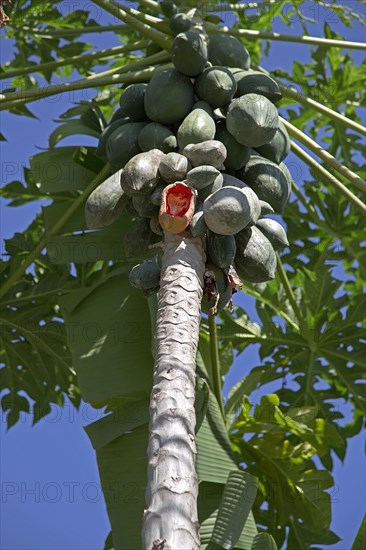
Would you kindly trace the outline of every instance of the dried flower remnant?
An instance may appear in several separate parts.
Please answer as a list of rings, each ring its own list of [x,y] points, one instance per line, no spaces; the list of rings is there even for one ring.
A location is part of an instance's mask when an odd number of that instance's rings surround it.
[[[0,27],[5,26],[10,20],[10,19],[4,10],[3,5],[4,2],[6,1],[11,10],[11,7],[12,1],[10,0],[0,0]]]

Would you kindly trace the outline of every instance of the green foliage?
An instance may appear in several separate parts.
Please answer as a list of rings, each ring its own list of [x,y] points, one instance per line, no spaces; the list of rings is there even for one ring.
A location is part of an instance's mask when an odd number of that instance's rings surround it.
[[[79,90],[91,86],[90,79],[99,78],[94,100],[70,106],[49,138],[49,149],[33,155],[24,171],[24,182],[12,181],[0,191],[11,207],[46,199],[50,202],[23,233],[17,233],[5,243],[6,255],[0,264],[1,292],[1,403],[9,428],[32,409],[35,423],[49,412],[51,403],[63,406],[65,395],[78,407],[81,397],[106,411],[106,416],[86,428],[96,453],[112,530],[105,548],[139,548],[145,486],[148,407],[152,368],[150,315],[154,325],[154,306],[128,285],[128,273],[133,264],[155,254],[146,247],[152,240],[149,226],[140,227],[137,245],[130,242],[129,216],[125,215],[106,228],[87,230],[82,207],[91,191],[109,175],[110,169],[80,137],[80,147],[62,145],[62,140],[72,135],[98,138],[110,119],[120,95],[116,72],[125,84],[149,81],[155,68],[168,60],[164,53],[145,61],[145,50],[150,41],[169,50],[172,35],[157,3],[142,1],[138,16],[126,8],[119,25],[110,13],[101,19],[93,17],[91,7],[66,13],[61,1],[15,1],[6,35],[15,41],[15,57],[1,68],[0,77],[10,82],[0,106],[19,116],[34,116],[28,106],[46,84],[68,81]],[[222,311],[217,324],[219,361],[211,354],[209,323],[203,318],[197,366],[197,469],[200,482],[199,508],[202,549],[314,549],[340,540],[330,529],[333,456],[344,460],[349,439],[360,432],[366,405],[362,382],[364,369],[365,285],[364,250],[360,239],[366,223],[355,206],[315,169],[291,156],[292,195],[284,213],[290,245],[277,257],[279,268],[274,282],[246,285],[245,292],[256,300],[252,318],[241,307]],[[283,118],[314,139],[360,178],[365,176],[362,138],[358,131],[365,103],[365,66],[355,63],[351,50],[314,42],[309,63],[294,62],[290,73],[280,66],[272,73],[284,94],[279,106]],[[298,19],[306,36],[311,35],[311,17],[305,16],[304,1],[259,2],[255,16],[238,4],[231,32],[241,29],[270,32],[278,19],[290,27]],[[240,381],[230,391],[222,412],[217,389],[231,369],[234,356],[240,361],[252,344],[259,345],[259,365],[246,368]],[[124,50],[93,52],[88,34],[113,30]],[[313,5],[350,27],[360,16],[342,4],[319,2]],[[254,41],[241,36],[254,64],[260,64],[271,52],[271,42],[266,34]],[[225,19],[225,13],[214,1],[210,14],[201,9],[207,28]],[[333,168],[320,162],[359,198],[362,192]],[[331,20],[323,26],[325,39],[342,40]],[[352,548],[361,548],[365,530],[364,521]],[[177,2],[184,12],[197,3]],[[99,0],[94,3],[104,8],[111,3]],[[332,110],[345,116],[335,119]],[[289,86],[301,91],[294,96]],[[262,399],[255,405],[259,389]],[[101,74],[100,65],[108,65]]]

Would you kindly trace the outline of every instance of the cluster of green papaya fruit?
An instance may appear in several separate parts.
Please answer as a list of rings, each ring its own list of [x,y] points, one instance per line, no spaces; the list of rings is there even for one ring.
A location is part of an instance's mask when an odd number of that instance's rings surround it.
[[[208,39],[185,13],[179,13],[171,0],[160,3],[166,15],[174,38],[172,49],[172,67],[156,71],[149,82],[132,84],[124,89],[120,98],[120,106],[103,132],[96,154],[107,157],[114,174],[92,193],[86,204],[86,214],[89,227],[111,224],[125,207],[134,219],[126,238],[126,256],[130,257],[163,235],[165,229],[177,233],[187,229],[194,236],[206,237],[208,263],[207,291],[203,303],[203,311],[216,312],[230,301],[232,292],[239,281],[237,274],[245,281],[259,283],[273,279],[276,267],[276,251],[289,245],[283,225],[267,215],[282,213],[291,192],[291,176],[283,161],[290,149],[290,139],[274,105],[281,99],[281,93],[275,81],[268,75],[250,69],[250,54],[239,40],[225,33],[215,33]],[[131,269],[130,283],[148,294],[159,289],[159,265],[150,259]],[[186,205],[168,226],[163,224],[162,211],[170,190],[179,181],[180,205]],[[188,200],[185,187],[191,192],[192,200]]]

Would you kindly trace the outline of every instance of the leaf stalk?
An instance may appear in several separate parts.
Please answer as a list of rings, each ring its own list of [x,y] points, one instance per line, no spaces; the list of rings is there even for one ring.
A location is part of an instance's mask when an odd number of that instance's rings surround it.
[[[354,172],[339,162],[327,151],[303,132],[299,130],[292,124],[280,116],[280,119],[288,131],[290,135],[299,141],[313,152],[327,164],[333,168],[339,173],[343,175],[348,181],[358,187],[361,191],[366,192],[366,182]]]
[[[208,318],[209,324],[210,348],[211,356],[212,374],[212,378],[214,393],[216,397],[223,419],[225,420],[225,411],[222,398],[221,375],[220,363],[218,347],[218,339],[216,322],[215,315],[209,314]]]
[[[343,195],[364,215],[366,214],[366,206],[359,198],[334,176],[322,166],[313,159],[309,154],[305,152],[302,148],[292,141],[291,144],[291,150],[308,165],[315,170],[317,175],[321,175],[324,179],[330,183]],[[318,177],[316,181],[321,181]]]
[[[22,68],[5,71],[0,74],[0,79],[6,79],[35,72],[39,73],[45,70],[52,70],[56,68],[72,64],[81,63],[95,59],[101,59],[106,58],[147,47],[149,41],[143,40],[132,44],[128,44],[86,54],[74,56],[71,57],[50,62],[36,64]]]
[[[295,36],[278,33],[266,32],[249,29],[229,29],[227,26],[219,27],[211,23],[205,22],[205,27],[208,33],[208,34],[225,33],[239,37],[244,37],[250,40],[266,39],[276,41],[280,41],[304,44],[305,45],[315,45],[327,47],[336,47],[344,49],[346,48],[358,50],[366,50],[366,45],[361,42],[344,41],[333,39],[328,39],[309,36]]]

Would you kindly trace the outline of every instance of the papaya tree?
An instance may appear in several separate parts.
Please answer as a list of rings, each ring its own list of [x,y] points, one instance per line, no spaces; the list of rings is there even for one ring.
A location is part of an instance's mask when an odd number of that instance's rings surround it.
[[[35,423],[48,413],[52,403],[62,406],[66,397],[78,408],[82,399],[105,411],[103,418],[85,427],[97,456],[100,476],[112,529],[106,540],[105,549],[308,549],[336,543],[340,538],[330,529],[333,458],[345,459],[347,441],[361,431],[365,404],[361,381],[365,362],[362,352],[365,304],[361,238],[366,208],[361,196],[365,192],[362,111],[365,101],[365,70],[356,53],[365,50],[365,44],[343,38],[337,28],[363,24],[360,14],[344,4],[286,1],[233,4],[140,0],[133,9],[128,3],[98,0],[72,12],[64,1],[13,0],[0,7],[6,36],[15,41],[14,56],[0,72],[4,85],[0,99],[0,109],[22,117],[33,117],[32,104],[52,96],[91,91],[93,99],[71,102],[49,137],[49,148],[31,156],[22,181],[11,181],[1,192],[11,207],[42,200],[42,210],[25,231],[6,241],[7,258],[1,261],[2,350],[1,403],[9,428],[32,408]],[[278,41],[304,48],[308,61],[274,68],[270,52]],[[240,377],[223,400],[223,383],[233,370],[234,355],[243,365]],[[241,359],[252,344],[258,345],[260,365],[250,366]],[[95,32],[98,37],[112,36],[107,48],[95,49],[87,41]],[[323,37],[312,36],[311,29],[318,18],[324,18]],[[280,22],[302,34],[274,32]],[[352,548],[362,548],[364,522]],[[62,140],[76,136],[78,145],[59,145]],[[261,396],[259,404],[251,404],[258,390]]]

